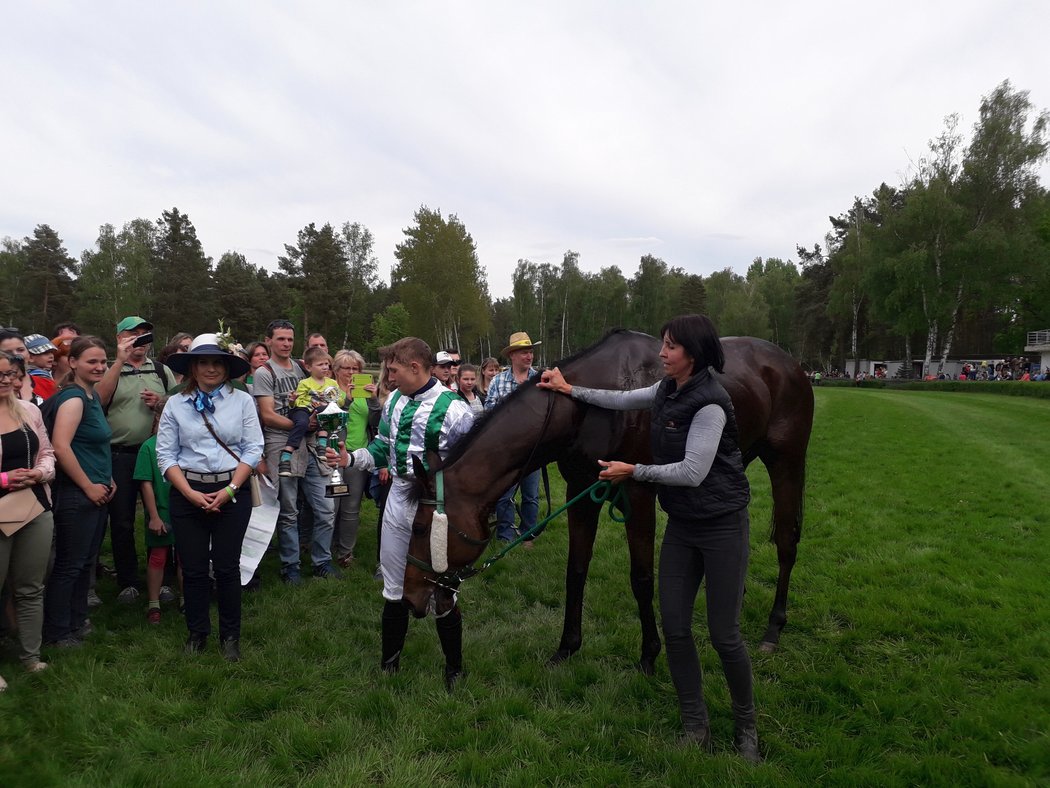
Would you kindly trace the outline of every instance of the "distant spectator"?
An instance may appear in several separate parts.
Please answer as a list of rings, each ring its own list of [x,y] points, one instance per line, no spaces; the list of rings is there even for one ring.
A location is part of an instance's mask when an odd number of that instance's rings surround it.
[[[468,404],[476,417],[484,411],[484,397],[476,390],[477,376],[477,369],[471,364],[463,364],[458,367],[457,378],[457,388],[460,395]]]
[[[487,396],[490,384],[492,380],[500,371],[500,365],[497,359],[488,356],[482,363],[480,367],[480,373],[478,377],[477,389],[483,398]]]
[[[19,656],[26,669],[34,673],[48,666],[39,659],[44,611],[44,580],[50,554],[54,527],[49,483],[54,479],[55,460],[54,453],[38,409],[33,405],[18,399],[15,394],[17,370],[10,355],[3,353],[0,357],[0,501],[9,494],[28,489],[41,511],[9,534],[0,533],[0,588],[9,578],[18,625]],[[0,692],[7,686],[0,676]]]
[[[12,327],[0,330],[0,350],[20,358],[24,373],[26,370],[26,360],[28,353],[23,336],[16,328]],[[27,401],[32,401],[33,392],[31,382],[27,376],[22,378],[22,384],[18,390],[20,399]]]
[[[450,388],[450,383],[452,379],[453,358],[447,351],[441,351],[436,352],[431,370],[431,373],[444,388]]]
[[[42,400],[46,400],[55,393],[57,387],[52,374],[54,363],[56,347],[45,336],[38,334],[31,334],[25,337],[25,342],[28,352],[28,373],[31,378],[31,385],[35,395]]]
[[[44,641],[60,647],[77,647],[91,630],[87,615],[91,570],[103,538],[108,504],[115,492],[110,449],[111,431],[95,388],[107,370],[106,345],[100,338],[88,336],[75,339],[70,346],[69,359],[73,379],[55,395],[56,413],[51,435],[58,466],[53,492],[55,533],[55,559],[45,596]]]
[[[82,329],[74,322],[67,321],[57,324],[53,329],[52,334],[55,338],[71,340],[83,334]]]
[[[329,353],[328,344],[323,334],[314,332],[316,333],[309,334],[306,341],[306,347],[304,351],[304,361],[305,359],[305,350],[315,347],[321,348],[325,353]]]
[[[246,349],[247,360],[249,361],[250,371],[245,381],[247,389],[250,393],[254,395],[253,385],[254,383],[254,376],[257,369],[267,363],[270,359],[270,351],[268,347],[265,343],[256,341],[249,344]]]
[[[334,374],[340,388],[346,395],[346,434],[345,447],[349,452],[366,446],[373,435],[378,423],[380,413],[376,384],[370,384],[363,387],[363,393],[353,385],[353,376],[363,373],[364,359],[358,352],[350,350],[340,350],[334,358]],[[348,568],[354,563],[356,543],[359,527],[361,502],[371,474],[367,471],[350,467],[342,469],[343,482],[348,486],[349,494],[336,499],[336,518],[332,546],[333,556],[341,567]]]
[[[119,588],[118,601],[128,604],[138,598],[140,585],[139,558],[135,534],[139,485],[134,479],[134,470],[140,446],[152,435],[154,414],[163,408],[165,395],[175,383],[174,374],[163,364],[147,357],[152,343],[138,344],[152,336],[153,325],[142,316],[128,316],[116,325],[117,348],[114,362],[97,385],[97,392],[112,432],[112,470],[116,485],[116,492],[109,505],[109,522],[111,543]]]

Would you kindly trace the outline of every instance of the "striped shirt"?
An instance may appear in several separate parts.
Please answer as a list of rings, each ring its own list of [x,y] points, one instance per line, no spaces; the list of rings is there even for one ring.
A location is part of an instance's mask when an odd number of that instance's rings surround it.
[[[367,451],[376,467],[388,467],[394,476],[405,477],[412,475],[411,456],[418,456],[426,465],[426,451],[436,450],[443,459],[458,439],[470,429],[473,423],[473,415],[467,403],[455,393],[441,386],[432,378],[429,384],[411,396],[395,391],[385,403],[377,436],[366,448],[355,453],[355,465],[363,451]]]

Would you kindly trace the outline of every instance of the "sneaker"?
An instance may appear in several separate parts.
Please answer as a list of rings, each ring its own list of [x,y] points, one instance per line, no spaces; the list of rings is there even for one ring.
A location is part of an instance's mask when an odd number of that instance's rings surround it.
[[[32,673],[37,673],[46,670],[49,664],[38,659],[31,659],[24,663],[27,672]]]
[[[68,636],[68,637],[46,643],[45,645],[49,647],[61,649],[69,649],[78,648],[83,645],[83,640],[73,636]]]
[[[281,579],[284,584],[291,586],[300,586],[302,582],[301,576],[299,570],[289,570],[281,573]]]
[[[355,559],[353,554],[347,554],[340,558],[337,563],[343,569],[350,569],[354,565]]]
[[[132,603],[139,597],[139,590],[133,586],[128,586],[121,591],[118,595],[117,600],[119,603],[126,604]]]
[[[0,676],[0,692],[2,692],[6,690],[8,685],[6,681],[4,680],[2,676]]]
[[[159,593],[159,601],[163,603],[170,603],[176,600],[176,596],[173,590],[167,586],[162,586]]]
[[[87,604],[88,608],[96,608],[102,605],[103,602],[94,589],[88,591]]]
[[[149,624],[154,625],[159,625],[161,621],[161,610],[158,608],[151,608],[147,610],[147,619]]]
[[[72,633],[73,637],[81,641],[85,639],[94,632],[94,628],[90,619],[85,619],[84,623]]]
[[[313,570],[313,577],[320,579],[329,579],[338,580],[342,578],[342,573],[328,562],[327,562],[317,566]]]
[[[281,477],[292,477],[291,466],[291,460],[280,460],[278,468],[278,475]]]

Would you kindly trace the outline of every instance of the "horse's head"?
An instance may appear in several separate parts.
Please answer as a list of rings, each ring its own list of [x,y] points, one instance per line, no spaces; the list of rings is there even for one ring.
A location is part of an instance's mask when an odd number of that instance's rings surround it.
[[[434,453],[428,453],[429,471],[418,457],[412,457],[414,475],[417,483],[418,504],[413,522],[404,585],[404,601],[416,617],[424,617],[429,611],[432,596],[437,614],[444,614],[455,603],[453,592],[462,578],[461,570],[472,565],[483,554],[493,532],[486,519],[491,508],[480,505],[475,497],[456,493],[453,476],[441,468],[440,458]]]

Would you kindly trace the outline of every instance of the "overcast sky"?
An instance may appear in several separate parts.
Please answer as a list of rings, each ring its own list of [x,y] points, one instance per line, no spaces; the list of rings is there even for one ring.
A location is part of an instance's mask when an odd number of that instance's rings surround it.
[[[567,249],[578,251],[585,270],[617,265],[630,277],[644,253],[701,275],[730,266],[742,274],[755,256],[795,259],[795,245],[822,241],[828,220],[884,181],[896,185],[953,111],[968,135],[982,98],[1004,79],[1029,92],[1036,108],[1050,107],[1050,4],[1042,2],[638,2],[124,2],[13,2],[4,2],[0,72],[0,236],[25,237],[41,222],[54,226],[74,256],[93,246],[101,224],[157,217],[173,205],[189,215],[209,256],[235,250],[269,269],[307,223],[358,221],[373,231],[382,274],[387,278],[397,244],[421,204],[458,216],[473,236],[494,297],[510,295],[512,270],[520,258],[558,263]]]

